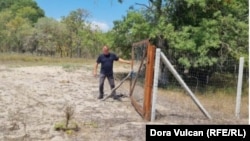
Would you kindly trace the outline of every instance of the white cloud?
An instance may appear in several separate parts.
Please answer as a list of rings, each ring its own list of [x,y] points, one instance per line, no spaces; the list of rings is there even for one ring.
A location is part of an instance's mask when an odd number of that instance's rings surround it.
[[[100,30],[105,32],[109,30],[110,28],[108,24],[104,22],[92,21],[91,24],[91,28],[94,29],[98,29],[96,28],[100,29]]]

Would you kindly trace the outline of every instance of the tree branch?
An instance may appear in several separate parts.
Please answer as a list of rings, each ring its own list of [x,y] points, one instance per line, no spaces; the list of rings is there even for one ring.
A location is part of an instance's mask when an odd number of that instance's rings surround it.
[[[144,6],[145,7],[152,12],[153,12],[153,11],[152,7],[148,6],[149,5],[138,3],[134,3],[137,5]]]
[[[148,9],[152,9],[150,7],[145,4],[137,3],[134,4],[138,5],[143,6],[147,8]]]

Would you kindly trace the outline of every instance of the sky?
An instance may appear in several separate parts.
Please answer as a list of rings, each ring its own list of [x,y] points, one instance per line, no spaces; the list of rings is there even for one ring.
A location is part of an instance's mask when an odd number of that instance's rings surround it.
[[[148,6],[148,0],[124,0],[124,2],[119,4],[118,0],[35,0],[40,8],[44,10],[46,18],[47,17],[48,17],[56,19],[56,20],[60,20],[62,16],[68,16],[71,11],[74,11],[80,8],[83,9],[87,10],[90,14],[91,15],[87,20],[91,22],[92,24],[97,25],[103,30],[101,31],[106,31],[110,30],[113,26],[113,21],[118,20],[122,20],[122,17],[125,16],[130,6],[134,6],[134,8],[138,9],[143,7],[134,3],[147,4]]]

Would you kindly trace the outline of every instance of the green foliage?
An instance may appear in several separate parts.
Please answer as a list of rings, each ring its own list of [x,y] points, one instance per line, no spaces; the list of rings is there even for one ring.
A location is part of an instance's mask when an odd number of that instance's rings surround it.
[[[39,18],[44,16],[44,14],[43,10],[39,8],[35,2],[31,0],[0,0],[1,5],[0,8],[0,24],[1,22],[0,31],[0,41],[1,45],[0,47],[0,51],[5,52],[12,52],[10,51],[19,52],[23,52],[26,50],[26,46],[29,41],[30,37],[33,33],[33,25],[37,20]]]
[[[52,56],[55,54],[56,50],[61,51],[62,51],[62,49],[63,43],[60,41],[65,39],[63,36],[65,35],[67,31],[64,25],[54,19],[50,18],[40,18],[36,24],[35,25],[35,31],[33,36],[35,39],[31,44],[31,51],[37,51],[37,53],[41,55],[42,54],[47,53]],[[33,49],[32,47],[33,45]]]
[[[210,67],[219,64],[224,65],[226,58],[234,58],[237,60],[242,56],[246,57],[246,61],[248,58],[248,2],[243,0],[238,1],[228,0],[149,0],[150,4],[144,7],[139,11],[131,10],[123,20],[115,22],[113,31],[114,33],[114,44],[119,46],[123,53],[128,53],[130,46],[133,42],[142,40],[146,38],[161,38],[161,40],[165,40],[166,44],[162,49],[172,60],[178,64],[182,65],[186,68],[195,67],[195,68],[202,67]]]
[[[99,52],[99,47],[103,46],[107,41],[107,38],[105,41],[105,37],[104,35],[101,31],[92,29],[90,23],[87,19],[89,18],[90,14],[87,10],[82,9],[78,9],[76,10],[71,12],[68,16],[64,17],[62,17],[62,23],[65,24],[68,31],[67,38],[65,44],[66,42],[69,51],[70,57],[76,56],[78,57],[82,57],[84,56],[90,58],[94,56],[95,57]]]
[[[99,54],[101,46],[105,44],[112,44],[113,39],[109,37],[110,33],[104,33],[97,29],[92,29],[90,22],[87,20],[91,14],[87,10],[83,9],[77,9],[71,12],[60,21],[51,18],[45,17],[43,10],[38,7],[36,2],[32,0],[0,0],[0,52],[16,52],[20,53],[29,52],[39,55],[51,56],[72,57],[82,57],[91,58],[95,57]]]
[[[64,131],[68,134],[72,134],[74,130],[75,131],[78,131],[79,129],[79,128],[78,124],[74,121],[70,121],[68,127],[66,125],[66,121],[63,121],[55,123],[54,128],[54,130],[59,131]]]
[[[33,23],[35,23],[38,19],[38,14],[36,10],[37,9],[35,9],[31,7],[27,6],[28,7],[24,7],[17,10],[16,16],[19,17],[26,18],[32,22]]]
[[[150,26],[146,21],[142,14],[138,12],[134,11],[129,11],[126,17],[124,17],[122,21],[115,21],[114,23],[114,27],[111,33],[114,38],[113,39],[114,41],[112,46],[117,47],[115,48],[119,50],[122,52],[122,56],[126,57],[130,57],[129,56],[131,52],[131,46],[133,42],[140,41],[141,39],[145,39],[148,38],[149,33],[150,29]]]
[[[22,16],[20,17],[26,18],[32,22],[33,23],[34,23],[40,18],[45,16],[44,13],[44,11],[39,7],[38,6],[36,2],[32,0],[0,0],[0,12],[4,11],[5,10],[10,10],[14,18],[16,16]]]
[[[55,124],[54,127],[55,130],[58,131],[66,128],[66,126],[64,122],[59,122]]]

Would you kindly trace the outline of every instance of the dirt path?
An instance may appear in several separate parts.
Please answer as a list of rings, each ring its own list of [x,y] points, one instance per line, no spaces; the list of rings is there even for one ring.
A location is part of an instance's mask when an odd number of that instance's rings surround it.
[[[113,140],[128,141],[140,141],[145,140],[145,126],[146,122],[138,115],[131,104],[128,97],[122,97],[121,101],[114,100],[109,98],[105,101],[101,101],[97,99],[98,93],[98,78],[93,78],[91,71],[88,67],[75,70],[69,71],[57,66],[39,66],[11,68],[4,66],[0,66],[0,140],[7,141],[16,140],[39,141],[81,141],[85,140],[96,141],[102,140],[103,141]],[[216,121],[209,121],[199,111],[189,112],[187,114],[186,110],[163,97],[158,99],[161,104],[157,107],[158,113],[158,118],[157,122],[169,124],[184,124],[189,123],[198,124],[211,123]],[[68,105],[74,109],[73,119],[81,129],[77,132],[66,133],[62,131],[55,131],[54,128],[55,123],[65,120],[64,110]],[[107,82],[105,82],[105,89],[108,93],[109,87]],[[247,120],[242,121],[234,121],[237,123],[247,123]],[[123,91],[124,95],[128,93]],[[231,123],[226,121],[225,123]]]

